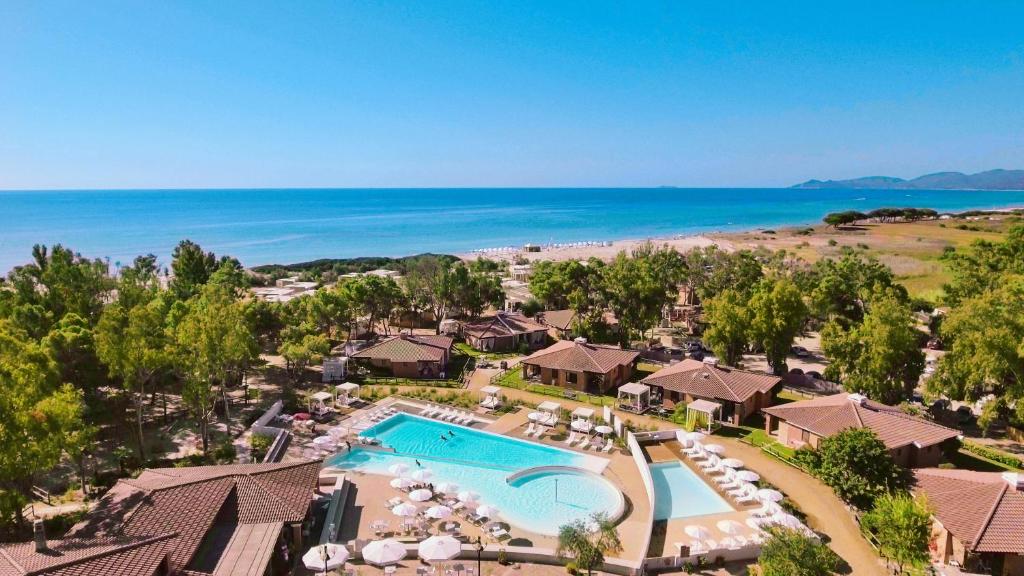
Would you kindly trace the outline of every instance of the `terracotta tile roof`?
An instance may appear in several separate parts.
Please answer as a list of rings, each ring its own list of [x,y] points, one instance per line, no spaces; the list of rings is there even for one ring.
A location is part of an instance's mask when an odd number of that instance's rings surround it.
[[[538,316],[538,321],[543,324],[549,327],[564,331],[568,331],[572,329],[574,320],[576,316],[576,312],[570,308],[563,310],[550,310],[542,312]],[[606,311],[602,313],[602,321],[609,326],[617,325],[618,321],[614,313],[610,311]]]
[[[486,318],[474,323],[469,323],[464,326],[464,332],[478,338],[493,337],[499,337],[528,334],[534,332],[547,332],[547,327],[530,319],[519,313],[499,313],[495,316]]]
[[[893,449],[915,443],[920,446],[930,446],[958,436],[958,431],[919,417],[907,414],[897,407],[881,404],[856,395],[838,394],[766,408],[764,412],[817,435],[827,437],[844,429],[867,427],[873,430],[888,448]]]
[[[451,337],[436,335],[407,335],[403,334],[386,339],[352,354],[352,358],[366,358],[387,360],[392,362],[443,361],[447,352],[454,345],[454,341]]]
[[[143,472],[138,478],[121,480],[101,500],[85,520],[74,527],[68,535],[75,537],[120,536],[136,537],[172,533],[177,535],[170,556],[172,566],[183,567],[190,562],[216,521],[243,524],[274,522],[300,522],[305,518],[319,475],[320,461],[293,463],[257,464],[150,469]]]
[[[743,402],[758,392],[768,392],[781,381],[779,377],[708,364],[692,359],[687,359],[662,369],[642,380],[644,384],[699,397],[714,398],[736,402]]]
[[[138,576],[151,576],[156,574],[174,544],[175,537],[172,533],[160,536],[141,538],[120,537],[108,538],[74,538],[48,541],[48,552],[37,554],[33,542],[3,545],[0,549],[0,576],[23,576],[36,575],[59,576],[97,576],[101,575]]]
[[[936,469],[920,469],[914,471],[914,491],[925,495],[935,518],[971,551],[984,552],[1024,554],[1024,492],[1013,486],[999,473]]]
[[[608,373],[617,366],[630,364],[639,357],[639,353],[611,346],[586,343],[569,340],[562,340],[550,346],[533,354],[522,360],[522,363],[551,369],[588,372],[602,374]]]

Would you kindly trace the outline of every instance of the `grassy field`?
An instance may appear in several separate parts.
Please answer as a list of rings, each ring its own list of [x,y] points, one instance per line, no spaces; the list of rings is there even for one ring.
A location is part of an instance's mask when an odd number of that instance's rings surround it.
[[[978,239],[999,240],[1012,224],[1021,222],[1020,216],[998,215],[986,220],[953,219],[915,222],[861,225],[837,230],[824,225],[812,227],[809,233],[797,233],[808,229],[780,229],[774,234],[750,232],[719,235],[715,237],[735,245],[750,248],[763,247],[772,250],[785,249],[811,262],[827,257],[839,257],[845,247],[874,257],[889,266],[899,280],[912,295],[937,302],[942,293],[942,286],[950,278],[941,257],[947,248],[961,249]]]

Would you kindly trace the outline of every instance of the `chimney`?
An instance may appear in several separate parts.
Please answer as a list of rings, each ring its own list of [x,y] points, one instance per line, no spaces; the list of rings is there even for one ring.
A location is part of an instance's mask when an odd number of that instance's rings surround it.
[[[35,546],[35,551],[39,553],[47,552],[48,548],[43,519],[38,519],[33,522],[33,535]]]
[[[1014,490],[1019,491],[1024,491],[1024,474],[1012,472],[1003,472],[1002,477],[1009,485]]]
[[[717,358],[712,356],[708,356],[703,358],[702,362],[707,365],[713,366],[717,366],[718,362]]]
[[[867,399],[867,397],[858,393],[848,394],[848,399],[852,402],[856,403],[863,406]]]

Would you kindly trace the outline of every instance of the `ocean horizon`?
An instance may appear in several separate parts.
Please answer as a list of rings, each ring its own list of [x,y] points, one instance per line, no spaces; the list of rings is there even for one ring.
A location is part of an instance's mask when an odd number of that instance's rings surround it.
[[[62,244],[90,258],[108,258],[112,264],[126,264],[139,254],[155,254],[162,265],[168,265],[173,246],[186,237],[219,254],[235,256],[246,266],[295,263],[318,259],[369,256],[404,256],[426,252],[464,253],[479,249],[522,245],[651,238],[819,223],[826,213],[852,209],[865,211],[882,207],[914,207],[953,211],[1024,206],[1024,191],[811,189],[773,188],[658,188],[433,188],[313,189],[49,190],[0,192],[0,272],[30,261],[33,244]]]

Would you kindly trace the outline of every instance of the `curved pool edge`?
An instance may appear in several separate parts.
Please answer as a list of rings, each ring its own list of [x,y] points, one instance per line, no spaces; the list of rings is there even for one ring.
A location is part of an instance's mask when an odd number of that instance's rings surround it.
[[[586,476],[603,483],[610,488],[617,498],[616,504],[613,510],[608,516],[609,520],[617,524],[626,513],[627,503],[622,490],[613,482],[601,474],[585,468],[561,465],[546,465],[522,469],[515,472],[506,477],[506,483],[513,487],[522,483],[518,481],[534,476],[549,473],[572,474]]]

